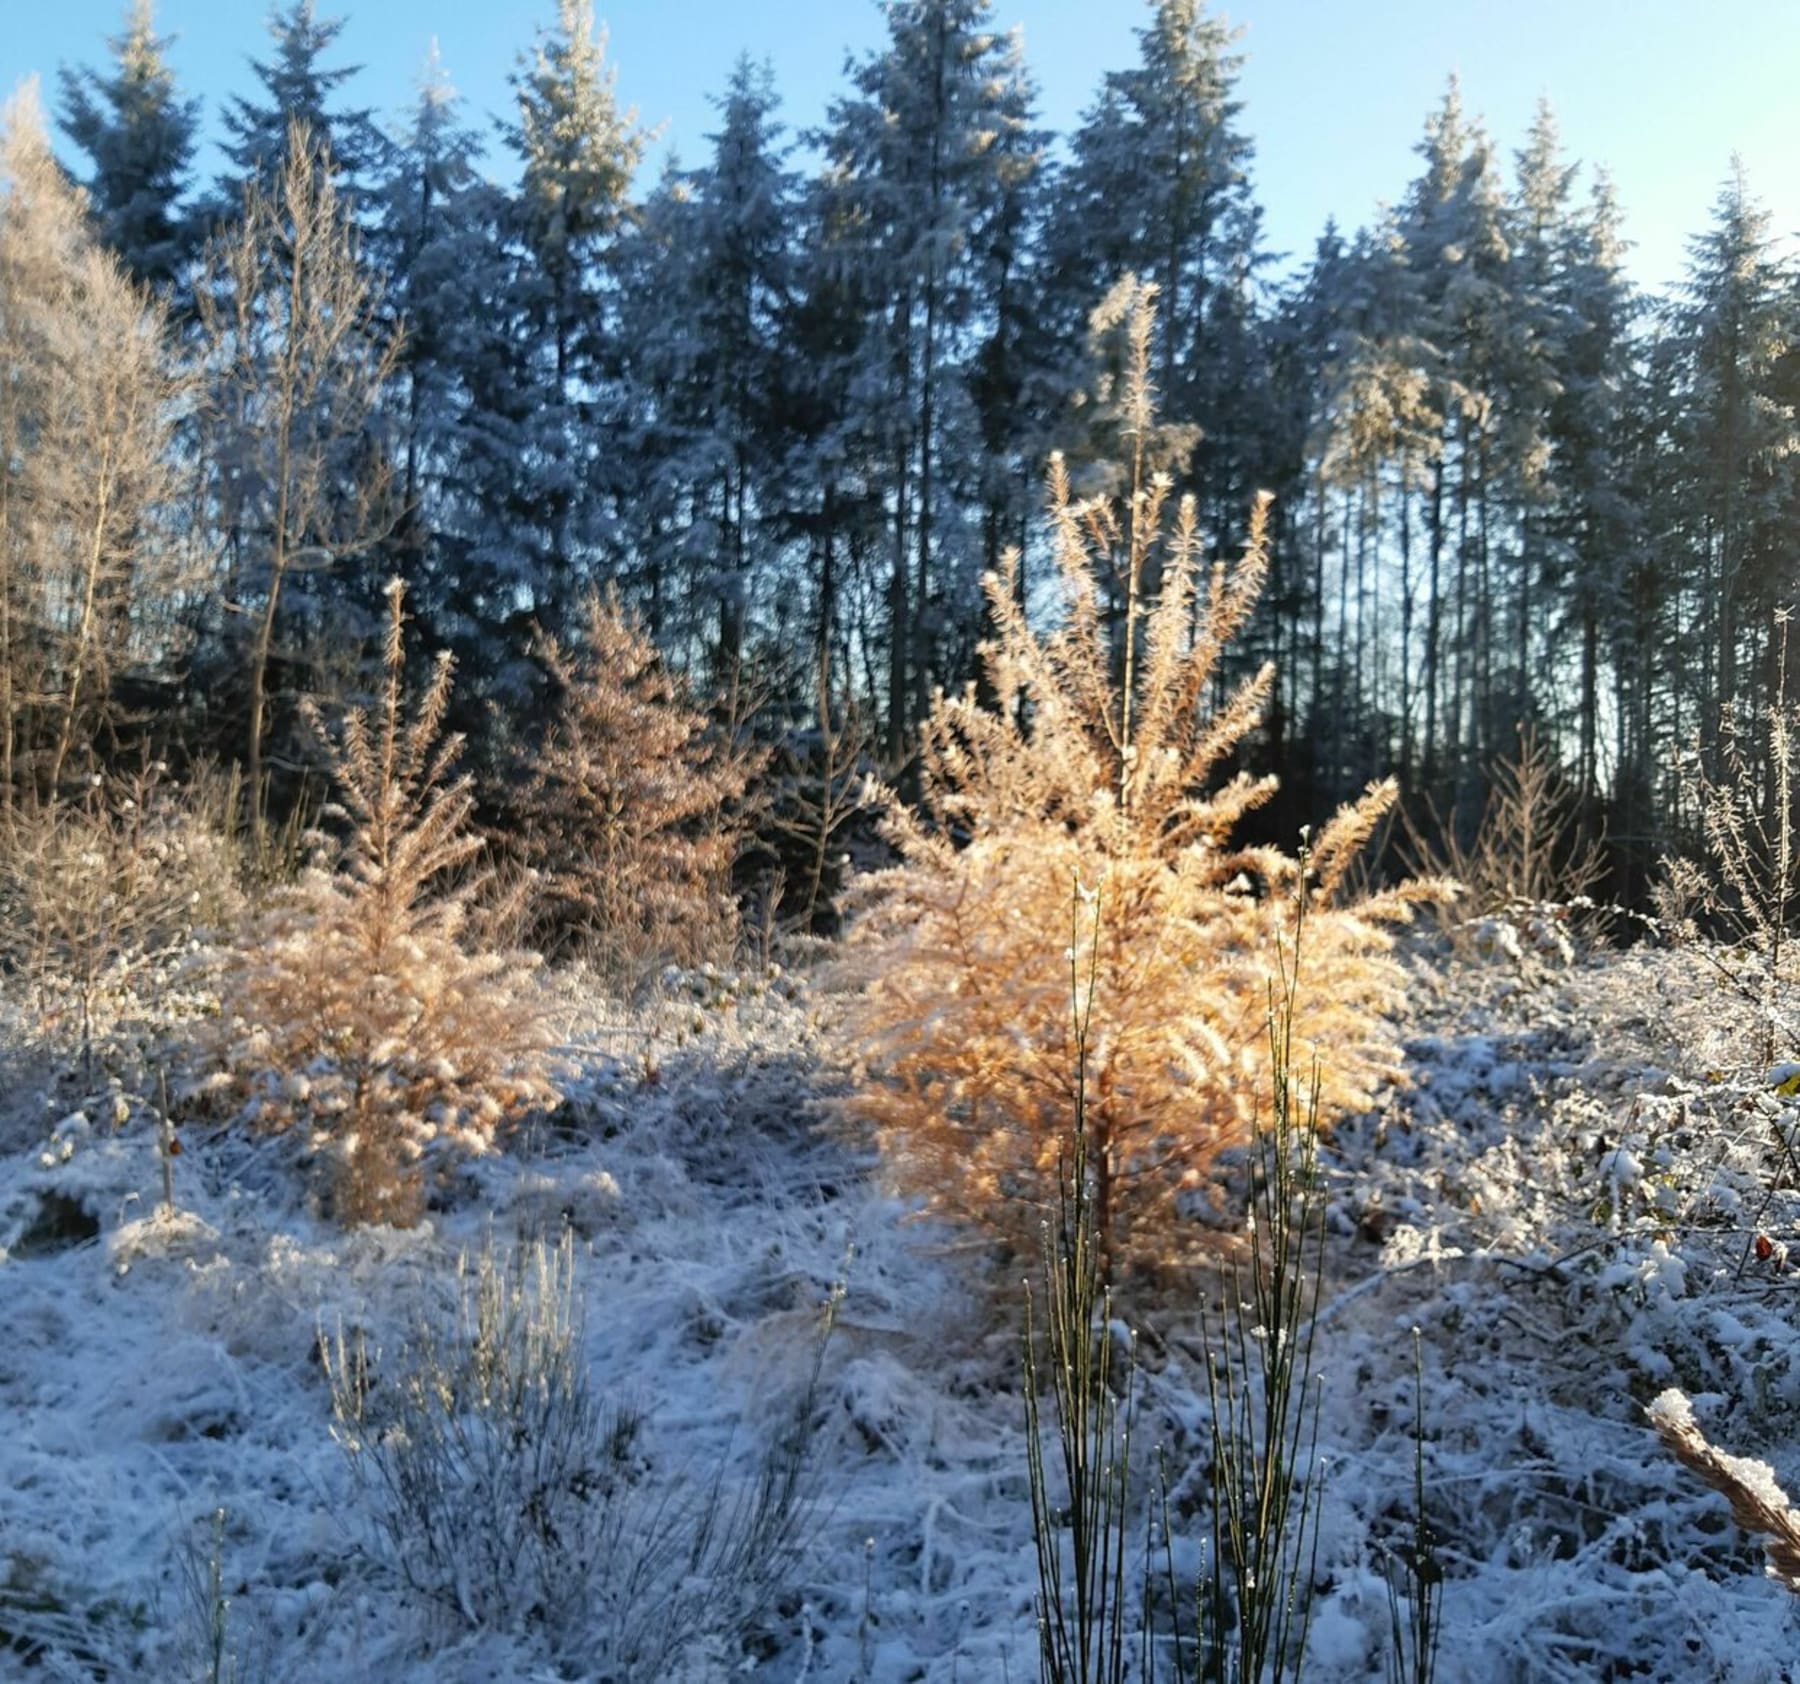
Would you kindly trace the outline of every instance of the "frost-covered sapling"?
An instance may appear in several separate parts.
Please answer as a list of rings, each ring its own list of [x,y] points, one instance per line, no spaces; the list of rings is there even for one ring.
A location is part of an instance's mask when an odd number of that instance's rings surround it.
[[[487,1151],[507,1126],[558,1098],[551,1071],[550,1034],[533,976],[536,956],[489,947],[478,915],[480,838],[471,830],[473,798],[469,777],[452,772],[461,740],[440,730],[452,682],[448,662],[440,662],[410,718],[403,693],[402,589],[392,584],[380,701],[374,710],[352,709],[329,753],[345,838],[338,849],[321,836],[316,863],[245,925],[218,978],[222,1008],[216,1081],[251,1125],[264,1131],[306,1130],[310,1145],[333,1154],[333,1209],[344,1222],[415,1220],[424,1194],[422,1160],[433,1150]]]
[[[522,804],[520,854],[538,872],[538,925],[541,938],[589,955],[617,973],[668,961],[686,964],[729,958],[737,929],[730,874],[743,842],[736,812],[762,757],[735,746],[686,695],[647,637],[613,596],[593,593],[583,606],[581,638],[574,648],[547,634],[537,646],[556,693],[556,713],[531,765]]]
[[[1230,687],[1222,662],[1229,641],[1247,624],[1267,578],[1267,499],[1256,504],[1242,561],[1202,568],[1198,510],[1189,498],[1169,517],[1172,481],[1143,471],[1142,441],[1155,422],[1148,368],[1153,289],[1126,283],[1133,350],[1124,429],[1135,450],[1125,501],[1074,501],[1060,461],[1050,472],[1050,525],[1064,612],[1053,631],[1039,632],[1016,600],[1015,559],[986,583],[994,634],[983,650],[986,687],[938,698],[922,729],[917,810],[886,790],[886,833],[900,860],[863,884],[846,969],[857,990],[845,1013],[846,1038],[871,1075],[846,1102],[850,1117],[872,1128],[897,1181],[933,1208],[997,1232],[1025,1256],[1054,1198],[1077,1064],[1066,1004],[1067,890],[1073,879],[1098,889],[1109,911],[1100,930],[1084,1124],[1102,1269],[1166,1262],[1183,1251],[1184,1207],[1203,1196],[1215,1155],[1249,1140],[1269,1067],[1264,1020],[1280,935],[1309,906],[1311,964],[1293,1003],[1294,1035],[1319,1049],[1321,1121],[1367,1106],[1401,1065],[1386,1015],[1402,998],[1391,927],[1447,887],[1419,881],[1360,897],[1349,891],[1351,865],[1396,795],[1392,783],[1376,784],[1323,828],[1306,864],[1274,847],[1235,844],[1236,824],[1274,792],[1274,779],[1226,770],[1260,720],[1274,680],[1267,666]]]

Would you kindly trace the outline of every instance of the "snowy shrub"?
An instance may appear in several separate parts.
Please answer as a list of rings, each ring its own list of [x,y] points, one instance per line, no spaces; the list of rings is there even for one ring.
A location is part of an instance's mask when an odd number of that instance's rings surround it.
[[[1728,708],[1720,721],[1715,770],[1709,770],[1696,754],[1690,764],[1687,793],[1698,805],[1711,873],[1690,861],[1674,860],[1667,867],[1656,898],[1666,931],[1693,938],[1702,924],[1729,934],[1729,947],[1702,947],[1724,987],[1752,1011],[1757,1059],[1765,1065],[1797,1040],[1783,997],[1794,979],[1787,931],[1800,897],[1800,853],[1794,844],[1795,758],[1800,749],[1795,706],[1787,698],[1788,622],[1784,615],[1775,626],[1776,672],[1773,699],[1749,717]]]
[[[534,1634],[558,1659],[578,1660],[584,1676],[618,1680],[663,1680],[694,1645],[729,1638],[750,1624],[796,1559],[805,1516],[818,1361],[790,1422],[772,1434],[747,1489],[728,1494],[721,1474],[699,1486],[651,1469],[644,1418],[599,1396],[583,1348],[584,1311],[571,1234],[552,1245],[540,1239],[504,1258],[489,1245],[458,1269],[459,1303],[448,1328],[421,1319],[394,1360],[385,1362],[342,1338],[327,1342],[336,1429],[367,1503],[377,1556],[411,1594],[473,1630]]]
[[[646,636],[622,611],[615,597],[593,594],[586,600],[581,647],[571,650],[547,635],[538,650],[558,693],[558,711],[532,766],[521,814],[520,854],[538,873],[539,934],[574,945],[613,969],[634,970],[653,960],[689,964],[729,957],[737,928],[730,873],[744,839],[735,812],[761,760],[728,741],[686,697]]]
[[[1464,954],[1521,965],[1542,961],[1565,965],[1573,961],[1580,936],[1600,929],[1601,915],[1590,897],[1606,875],[1603,845],[1581,828],[1577,792],[1533,727],[1524,726],[1517,753],[1490,768],[1490,783],[1472,844],[1460,840],[1454,821],[1447,821],[1427,803],[1431,836],[1409,823],[1412,855],[1423,873],[1455,879],[1464,892],[1444,913],[1452,942]]]
[[[221,812],[209,801],[209,785],[185,792],[170,783],[158,763],[130,776],[96,777],[76,796],[10,806],[0,818],[0,953],[25,980],[47,1031],[79,1049],[87,1065],[146,975],[184,951],[197,932],[231,924],[242,912],[234,861]]]
[[[1243,560],[1202,573],[1197,513],[1188,499],[1165,534],[1170,480],[1133,469],[1130,500],[1074,502],[1060,461],[1050,479],[1053,554],[1066,612],[1048,636],[1033,631],[1016,599],[1015,560],[986,584],[995,637],[983,649],[986,689],[938,699],[922,731],[919,812],[888,795],[887,834],[901,861],[867,881],[852,941],[847,1035],[877,1076],[850,1100],[851,1115],[873,1126],[899,1180],[938,1209],[999,1228],[1024,1248],[1052,1197],[1076,1068],[1067,1004],[1070,884],[1097,898],[1100,943],[1086,1120],[1099,1244],[1110,1262],[1167,1257],[1183,1205],[1221,1149],[1244,1143],[1269,1086],[1265,1022],[1278,938],[1302,897],[1310,904],[1310,972],[1295,1003],[1295,1036],[1320,1050],[1323,1118],[1364,1107],[1399,1070],[1398,1050],[1382,1018],[1401,998],[1390,925],[1446,887],[1422,882],[1359,898],[1347,892],[1350,868],[1396,792],[1378,783],[1324,827],[1305,862],[1271,847],[1232,845],[1233,827],[1274,792],[1274,779],[1217,775],[1258,722],[1273,682],[1268,667],[1238,684],[1215,711],[1224,648],[1250,617],[1266,578],[1266,499],[1257,503]],[[1141,440],[1153,421],[1147,366],[1153,290],[1130,292],[1133,350],[1127,435]]]
[[[438,1145],[482,1152],[521,1114],[557,1101],[548,1055],[549,1035],[532,979],[533,956],[488,949],[475,910],[481,881],[469,869],[482,844],[468,827],[473,803],[469,779],[450,774],[459,739],[439,735],[451,683],[448,665],[440,663],[413,718],[404,719],[401,591],[392,586],[382,697],[376,711],[351,710],[331,760],[342,815],[350,827],[338,864],[316,863],[244,926],[222,969],[218,1086],[233,1096],[252,1125],[272,1132],[304,1127],[311,1146],[332,1148],[338,1158],[333,1207],[344,1222],[413,1220],[423,1193],[420,1159]]]

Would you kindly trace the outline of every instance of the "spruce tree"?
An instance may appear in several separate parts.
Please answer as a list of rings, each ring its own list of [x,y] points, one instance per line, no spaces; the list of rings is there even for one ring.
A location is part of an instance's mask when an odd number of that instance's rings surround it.
[[[130,0],[122,32],[108,40],[112,63],[105,73],[88,68],[62,71],[61,127],[90,162],[81,180],[101,236],[134,278],[166,295],[176,291],[197,249],[195,218],[183,201],[190,188],[200,101],[180,97],[165,55],[172,39],[155,35],[152,0]]]
[[[1684,400],[1677,471],[1680,505],[1671,497],[1668,518],[1683,531],[1692,588],[1681,606],[1681,635],[1698,643],[1700,658],[1689,667],[1706,681],[1696,724],[1710,736],[1718,710],[1732,707],[1745,689],[1768,695],[1773,643],[1769,633],[1774,610],[1787,601],[1792,575],[1790,525],[1794,504],[1800,425],[1785,365],[1794,352],[1796,320],[1792,281],[1775,259],[1769,214],[1752,193],[1737,159],[1718,196],[1710,229],[1691,242],[1687,277],[1670,320]]]
[[[883,683],[888,754],[898,759],[936,684],[959,675],[973,652],[970,638],[959,653],[954,634],[978,623],[977,544],[961,493],[968,465],[981,457],[970,387],[980,325],[992,310],[995,242],[1005,222],[997,213],[1019,168],[1019,148],[1010,138],[1028,119],[1016,50],[992,27],[989,0],[907,0],[888,9],[889,42],[853,68],[851,92],[834,106],[822,136],[842,262],[857,270],[864,328],[849,375],[863,435],[874,444],[889,521],[885,598],[886,671]]]
[[[558,0],[558,18],[514,77],[519,116],[504,133],[522,168],[511,217],[517,259],[510,300],[524,344],[531,400],[518,406],[517,419],[531,430],[528,446],[534,482],[526,504],[538,510],[522,540],[530,551],[529,581],[538,609],[553,620],[567,615],[615,534],[625,420],[616,344],[616,244],[632,213],[628,191],[645,142],[634,112],[620,110],[590,0]]]
[[[328,161],[336,190],[346,194],[353,210],[384,157],[386,144],[367,109],[338,107],[334,96],[360,71],[358,66],[327,66],[323,61],[341,35],[346,20],[318,16],[314,0],[288,0],[269,14],[270,57],[251,61],[261,92],[260,99],[234,95],[223,110],[224,151],[232,169],[219,181],[212,213],[221,220],[237,215],[247,189],[269,190],[285,166],[290,133],[298,124],[310,138],[315,166]]]
[[[511,621],[518,609],[506,533],[484,502],[484,488],[517,480],[520,456],[507,405],[510,324],[503,308],[510,273],[503,245],[505,195],[481,174],[482,139],[462,118],[461,102],[432,49],[409,122],[396,144],[377,198],[374,244],[388,277],[388,311],[406,324],[397,367],[399,525],[383,554],[407,583],[425,641],[455,652],[462,677],[452,709],[478,710],[509,663],[523,662],[526,629]]]
[[[677,562],[687,569],[695,601],[687,627],[721,678],[729,682],[739,670],[759,588],[771,584],[781,542],[776,517],[784,446],[783,393],[788,377],[779,336],[793,285],[792,215],[796,183],[785,167],[771,74],[742,58],[719,105],[722,121],[710,163],[697,171],[673,173],[647,208],[634,248],[623,326],[643,474],[639,483],[656,501],[648,537],[648,593],[659,632],[668,608],[664,579]]]

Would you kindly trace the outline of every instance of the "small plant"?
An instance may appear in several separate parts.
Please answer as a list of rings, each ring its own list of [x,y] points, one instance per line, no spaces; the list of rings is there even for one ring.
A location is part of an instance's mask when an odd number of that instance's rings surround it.
[[[1316,1052],[1304,1099],[1297,1082],[1294,1039],[1306,914],[1302,902],[1268,1007],[1270,1104],[1253,1140],[1248,1262],[1230,1262],[1221,1313],[1201,1312],[1210,1408],[1209,1535],[1192,1639],[1175,1629],[1180,1676],[1200,1684],[1280,1684],[1300,1677],[1311,1616],[1318,1536],[1319,1470],[1317,1447],[1320,1402],[1312,1360],[1318,1291],[1324,1267],[1325,1194],[1318,1168],[1320,1074]],[[1171,1557],[1167,1568],[1172,1603],[1180,1608]]]
[[[793,925],[806,934],[828,928],[835,919],[830,899],[841,875],[834,857],[843,831],[865,811],[867,778],[864,770],[871,736],[850,697],[834,702],[828,655],[821,649],[816,672],[816,737],[804,739],[785,757],[786,789],[777,801],[768,827],[798,856],[789,885]]]
[[[1443,1568],[1437,1552],[1437,1536],[1427,1517],[1426,1497],[1422,1334],[1413,1328],[1415,1397],[1413,1428],[1414,1447],[1412,1536],[1408,1544],[1390,1554],[1385,1575],[1390,1619],[1390,1646],[1387,1661],[1388,1684],[1435,1684],[1442,1637]]]
[[[522,808],[522,855],[539,873],[537,903],[541,937],[593,956],[610,970],[628,973],[667,961],[686,965],[730,957],[737,928],[730,876],[744,839],[735,812],[763,757],[736,745],[691,704],[647,637],[623,612],[615,596],[594,594],[586,600],[580,646],[572,650],[546,634],[537,649],[557,693],[557,713],[532,765]]]
[[[1599,930],[1603,915],[1590,898],[1607,875],[1604,844],[1581,829],[1578,794],[1533,725],[1520,728],[1518,750],[1489,769],[1490,786],[1472,844],[1461,841],[1453,818],[1448,820],[1426,799],[1429,832],[1409,819],[1406,824],[1413,863],[1423,875],[1455,880],[1464,891],[1445,915],[1452,941],[1460,950],[1523,960],[1548,958],[1566,962],[1574,957],[1576,935]]]
[[[813,1422],[834,1294],[809,1377],[791,1418],[771,1435],[747,1485],[728,1492],[723,1469],[704,1488],[650,1473],[644,1417],[597,1394],[583,1345],[584,1311],[572,1236],[566,1229],[558,1243],[541,1240],[504,1256],[491,1246],[458,1264],[458,1306],[449,1326],[421,1318],[390,1362],[341,1333],[322,1340],[331,1381],[335,1426],[367,1505],[377,1557],[413,1597],[469,1629],[529,1632],[560,1658],[579,1657],[584,1671],[623,1681],[660,1681],[697,1640],[740,1633],[763,1608],[799,1555],[809,1508]]]
[[[199,1684],[246,1684],[259,1673],[246,1656],[231,1615],[233,1598],[226,1592],[225,1565],[226,1512],[218,1507],[209,1517],[205,1546],[191,1544],[183,1566],[182,1589],[183,1608],[184,1676]]]
[[[624,1488],[637,1476],[635,1443],[641,1423],[630,1411],[606,1407],[594,1394],[581,1344],[582,1318],[571,1235],[567,1231],[554,1249],[541,1241],[512,1257],[498,1257],[489,1243],[474,1261],[458,1261],[456,1315],[447,1333],[421,1320],[375,1390],[368,1352],[340,1335],[326,1343],[337,1434],[369,1492],[381,1555],[408,1590],[451,1611],[477,1630],[570,1619],[617,1546]]]
[[[486,1151],[506,1125],[558,1098],[550,1073],[549,1033],[531,983],[536,956],[490,948],[476,915],[484,878],[471,868],[483,845],[470,828],[473,800],[469,778],[451,774],[460,740],[440,733],[451,684],[448,663],[441,661],[411,719],[403,699],[402,592],[397,580],[389,589],[390,612],[379,707],[350,712],[330,757],[340,805],[326,812],[349,823],[338,861],[323,837],[317,862],[246,925],[223,966],[218,1085],[230,1092],[253,1127],[275,1132],[304,1127],[311,1146],[335,1153],[334,1210],[343,1222],[415,1220],[424,1195],[421,1161],[433,1147]]]
[[[1127,1488],[1130,1469],[1134,1365],[1128,1360],[1123,1378],[1114,1373],[1110,1293],[1103,1281],[1093,1219],[1085,1144],[1086,1058],[1093,1011],[1095,939],[1083,946],[1080,914],[1083,903],[1093,905],[1096,937],[1101,917],[1097,895],[1084,895],[1077,884],[1069,959],[1071,1013],[1075,1031],[1075,1105],[1070,1157],[1059,1172],[1059,1212],[1054,1231],[1046,1224],[1042,1252],[1045,1309],[1041,1357],[1032,1290],[1026,1293],[1023,1356],[1028,1467],[1038,1574],[1037,1623],[1043,1684],[1121,1684],[1127,1675]],[[1053,1502],[1040,1401],[1047,1370],[1064,1504]]]
[[[1319,1482],[1312,1346],[1324,1245],[1324,1196],[1317,1169],[1317,1078],[1302,1103],[1293,1076],[1293,1026],[1305,919],[1302,911],[1271,996],[1267,1021],[1272,1088],[1253,1141],[1248,1263],[1231,1263],[1222,1312],[1200,1312],[1211,1423],[1205,1491],[1210,1530],[1199,1584],[1190,1592],[1177,1578],[1168,1470],[1161,1469],[1160,1523],[1166,1596],[1174,1628],[1162,1642],[1181,1684],[1280,1684],[1301,1676],[1316,1563]],[[1118,1684],[1128,1676],[1128,1504],[1136,1364],[1114,1373],[1111,1299],[1100,1272],[1085,1162],[1085,1052],[1092,1025],[1096,973],[1078,932],[1068,951],[1077,1064],[1072,1166],[1062,1177],[1062,1223],[1045,1241],[1046,1313],[1044,1357],[1040,1360],[1028,1295],[1025,1340],[1028,1457],[1039,1587],[1040,1672],[1046,1684]],[[1038,1396],[1046,1364],[1066,1504],[1053,1503]],[[1150,1601],[1146,1550],[1139,1677],[1155,1678],[1159,1648]]]

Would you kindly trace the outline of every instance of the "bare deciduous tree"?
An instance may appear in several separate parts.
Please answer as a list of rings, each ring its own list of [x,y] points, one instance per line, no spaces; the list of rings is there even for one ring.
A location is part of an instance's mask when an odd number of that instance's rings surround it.
[[[52,155],[30,90],[9,108],[0,140],[0,711],[0,779],[9,801],[25,772],[54,794],[69,768],[116,723],[116,680],[129,665],[166,663],[178,651],[176,607],[196,574],[177,514],[184,477],[172,436],[188,386],[172,353],[163,310],[129,280],[115,258],[100,247],[87,222],[84,203]]]
[[[361,260],[353,223],[309,132],[298,123],[290,130],[287,160],[271,188],[247,193],[241,218],[212,245],[198,296],[209,386],[208,423],[213,512],[226,536],[234,606],[251,618],[246,774],[253,819],[261,827],[270,662],[277,653],[283,588],[299,570],[325,567],[367,550],[392,530],[391,467],[378,435],[379,402],[397,363],[401,332],[386,318],[379,282]]]

